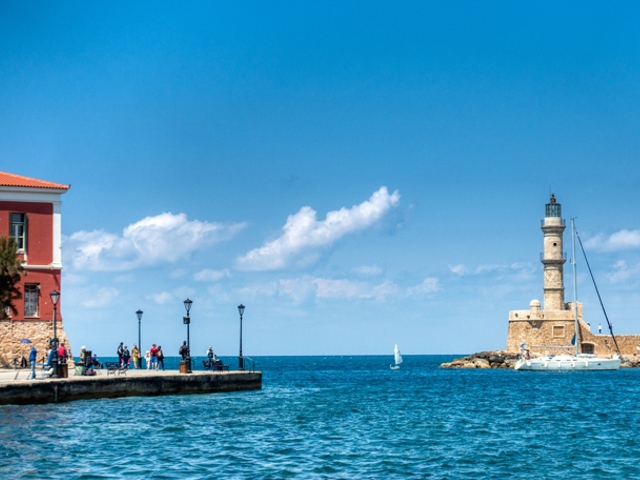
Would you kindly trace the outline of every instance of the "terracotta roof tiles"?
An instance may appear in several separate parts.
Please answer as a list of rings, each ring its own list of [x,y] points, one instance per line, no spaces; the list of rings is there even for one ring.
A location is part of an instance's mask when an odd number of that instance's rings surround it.
[[[70,185],[61,184],[37,179],[0,171],[0,186],[21,187],[41,188],[50,189],[60,189],[69,190]]]

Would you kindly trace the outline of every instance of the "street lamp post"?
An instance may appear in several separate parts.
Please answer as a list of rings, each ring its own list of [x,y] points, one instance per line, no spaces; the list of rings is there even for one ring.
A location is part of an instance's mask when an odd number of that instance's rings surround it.
[[[183,321],[187,326],[187,355],[186,359],[187,363],[187,372],[192,374],[191,368],[190,345],[190,334],[189,330],[190,320],[190,309],[193,302],[188,298],[184,301],[184,305],[187,313],[187,317],[183,317]]]
[[[143,311],[139,309],[136,313],[136,314],[138,321],[138,349],[140,353],[139,357],[137,361],[138,363],[138,368],[142,369],[142,356],[141,335],[141,320],[143,313]]]
[[[239,349],[238,370],[240,371],[244,371],[244,364],[242,348],[242,323],[243,315],[245,308],[244,304],[240,304],[237,308],[240,316],[240,342]]]
[[[50,345],[53,350],[53,353],[51,363],[52,371],[53,369],[52,376],[54,378],[58,378],[58,350],[57,325],[57,305],[59,300],[60,294],[56,289],[50,293],[50,297],[53,304],[54,309],[53,320],[53,337],[50,342]]]

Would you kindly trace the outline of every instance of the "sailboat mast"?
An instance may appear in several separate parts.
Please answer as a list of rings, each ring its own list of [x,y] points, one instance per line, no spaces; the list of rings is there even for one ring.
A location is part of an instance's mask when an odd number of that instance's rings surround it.
[[[578,313],[577,290],[577,271],[576,260],[575,237],[575,218],[571,218],[572,232],[572,255],[573,277],[573,306],[574,310],[575,330],[575,351],[576,357],[579,353],[579,332]]]

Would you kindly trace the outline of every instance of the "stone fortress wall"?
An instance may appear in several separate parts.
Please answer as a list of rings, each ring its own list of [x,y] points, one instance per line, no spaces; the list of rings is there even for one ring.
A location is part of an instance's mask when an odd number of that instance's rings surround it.
[[[542,355],[575,354],[575,345],[571,344],[575,331],[575,315],[573,302],[564,302],[564,290],[563,265],[566,260],[563,250],[563,232],[565,228],[564,222],[561,218],[561,207],[552,194],[550,203],[546,205],[546,215],[541,227],[544,235],[544,252],[541,260],[544,266],[544,310],[538,300],[532,300],[528,310],[514,310],[509,312],[506,352],[517,353],[522,343],[526,343],[526,347],[535,356]],[[593,334],[590,327],[583,319],[582,303],[578,302],[579,339],[578,340],[580,353],[592,353],[604,357],[609,357],[617,351],[607,326],[603,325],[606,334]],[[640,353],[640,335],[615,335],[621,355],[634,355]]]
[[[13,367],[15,358],[19,362],[23,355],[28,361],[30,350],[30,344],[19,343],[21,339],[29,339],[37,350],[38,352],[37,358],[39,363],[46,356],[50,339],[53,337],[53,328],[52,321],[33,320],[33,321],[26,320],[14,321],[10,319],[6,320],[0,320],[0,367]],[[60,342],[65,344],[69,353],[70,360],[72,357],[72,351],[66,334],[64,330],[62,322],[58,321],[56,327],[57,336]]]

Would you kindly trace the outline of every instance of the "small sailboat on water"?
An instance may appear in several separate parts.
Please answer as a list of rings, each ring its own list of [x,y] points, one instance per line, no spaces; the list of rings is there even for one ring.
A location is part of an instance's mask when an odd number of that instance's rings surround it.
[[[390,364],[391,371],[392,370],[399,370],[401,362],[402,363],[403,363],[403,359],[401,353],[397,344],[395,344],[394,349],[394,364]]]

